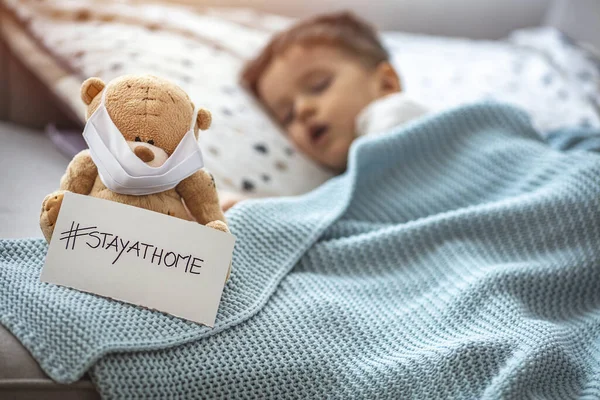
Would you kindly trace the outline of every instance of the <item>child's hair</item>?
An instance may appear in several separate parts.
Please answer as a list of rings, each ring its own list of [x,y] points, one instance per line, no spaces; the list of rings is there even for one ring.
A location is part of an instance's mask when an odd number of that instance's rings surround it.
[[[382,45],[373,27],[349,12],[342,12],[317,16],[297,23],[290,28],[275,35],[268,44],[257,57],[246,65],[242,72],[241,78],[242,84],[250,90],[255,96],[259,97],[257,86],[260,78],[273,59],[284,52],[293,44],[309,45],[330,45],[338,47],[355,56],[366,68],[374,68],[382,62],[390,59],[387,51]]]

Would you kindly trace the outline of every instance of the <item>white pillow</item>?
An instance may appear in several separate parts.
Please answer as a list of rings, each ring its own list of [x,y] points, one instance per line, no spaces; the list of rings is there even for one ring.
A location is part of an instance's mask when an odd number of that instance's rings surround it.
[[[463,39],[434,37],[385,32],[384,39],[393,56],[393,61],[401,75],[405,89],[414,98],[433,110],[439,110],[458,105],[483,100],[493,100],[511,103],[524,108],[532,116],[532,121],[542,133],[561,128],[572,126],[600,127],[600,118],[597,111],[600,107],[600,72],[592,55],[565,38],[563,34],[552,28],[536,28],[516,32],[506,41],[478,41]]]

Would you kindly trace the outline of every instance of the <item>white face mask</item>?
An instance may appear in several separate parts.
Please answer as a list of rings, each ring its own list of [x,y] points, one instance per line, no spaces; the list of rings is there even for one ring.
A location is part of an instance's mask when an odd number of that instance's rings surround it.
[[[84,129],[83,136],[89,147],[92,159],[97,167],[99,176],[108,189],[118,193],[130,195],[144,195],[161,192],[175,187],[178,183],[203,167],[203,158],[198,144],[194,135],[194,128],[197,112],[194,110],[191,126],[175,150],[161,166],[152,168],[135,155],[119,130],[111,119],[105,106],[105,96],[107,88],[102,93],[101,104],[88,120]]]

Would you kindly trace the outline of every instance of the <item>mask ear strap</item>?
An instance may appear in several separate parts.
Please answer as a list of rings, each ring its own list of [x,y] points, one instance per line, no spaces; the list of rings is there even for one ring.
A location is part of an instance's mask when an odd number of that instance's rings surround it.
[[[193,111],[191,125],[189,130],[194,130],[195,125],[197,120],[197,115],[199,108],[198,106],[194,106],[194,110]]]
[[[101,98],[101,105],[105,105],[106,96],[107,88],[108,90],[108,85],[107,85],[103,88]]]

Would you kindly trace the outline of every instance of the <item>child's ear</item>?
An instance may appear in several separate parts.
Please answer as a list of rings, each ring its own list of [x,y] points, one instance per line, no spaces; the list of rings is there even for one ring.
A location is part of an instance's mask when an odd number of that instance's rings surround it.
[[[402,88],[401,85],[400,80],[396,71],[390,62],[384,61],[379,64],[376,68],[376,74],[379,96],[380,97],[393,93],[400,92]]]
[[[85,105],[89,105],[96,96],[103,90],[106,85],[100,78],[93,77],[85,80],[81,87],[81,98]]]

